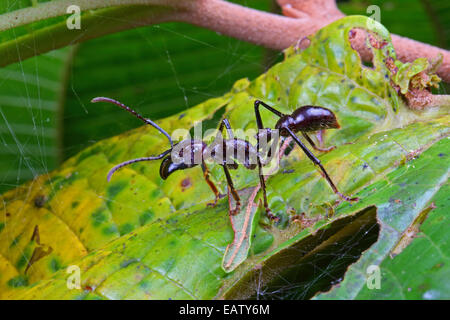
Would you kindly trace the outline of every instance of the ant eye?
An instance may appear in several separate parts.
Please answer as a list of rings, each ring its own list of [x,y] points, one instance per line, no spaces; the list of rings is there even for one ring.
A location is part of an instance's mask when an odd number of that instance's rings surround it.
[[[288,131],[286,129],[282,128],[280,130],[280,135],[285,137],[289,135]]]

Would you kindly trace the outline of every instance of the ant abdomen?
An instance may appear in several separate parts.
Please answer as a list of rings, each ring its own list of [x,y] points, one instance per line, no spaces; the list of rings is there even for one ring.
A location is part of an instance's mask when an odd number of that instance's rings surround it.
[[[305,145],[295,134],[300,131],[303,136],[314,149],[327,152],[335,148],[333,147],[323,149],[316,146],[313,141],[306,132],[336,128],[340,128],[335,115],[331,110],[323,107],[307,105],[299,108],[289,115],[284,114],[267,104],[259,100],[255,100],[254,105],[257,125],[260,133],[264,128],[259,108],[262,106],[276,115],[280,118],[276,124],[275,129],[279,129],[279,135],[285,137],[291,137],[313,163],[319,167],[323,175],[336,195],[347,201],[358,201],[357,197],[351,198],[339,192],[320,161]],[[264,205],[269,217],[270,211],[265,190],[265,184],[264,179],[261,173],[261,168],[262,164],[258,163],[260,174],[260,183],[264,191]],[[270,136],[269,131],[263,132],[262,135]]]
[[[340,128],[335,115],[332,111],[326,108],[317,106],[303,106],[297,109],[290,115],[285,115],[280,118],[275,127],[280,130],[280,136],[288,136],[289,134],[287,131],[282,128],[288,128],[295,132],[308,132],[336,128]]]

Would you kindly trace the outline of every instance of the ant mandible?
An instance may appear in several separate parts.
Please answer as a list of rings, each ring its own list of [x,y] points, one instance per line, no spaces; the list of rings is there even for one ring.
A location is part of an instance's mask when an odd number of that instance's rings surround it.
[[[260,105],[275,114],[280,118],[275,125],[275,129],[279,131],[279,135],[283,137],[290,137],[296,142],[311,161],[320,168],[325,178],[331,187],[334,193],[346,201],[359,201],[357,197],[351,198],[339,192],[320,161],[302,142],[294,133],[301,132],[303,136],[313,148],[319,151],[329,151],[335,148],[322,149],[316,146],[312,140],[308,135],[307,132],[336,128],[340,128],[335,115],[332,111],[324,107],[307,105],[298,108],[292,114],[288,115],[282,113],[274,108],[259,100],[255,100],[254,107],[258,131],[267,135],[269,140],[272,129],[268,128],[264,128],[259,109]],[[263,164],[258,160],[258,167],[261,187],[263,191],[264,206],[268,215],[272,215],[269,208],[266,193],[266,188],[262,168]],[[257,137],[257,150],[259,150],[260,144],[260,133]]]
[[[223,118],[220,126],[219,131],[213,143],[209,146],[203,141],[196,139],[187,139],[175,144],[168,133],[151,120],[145,118],[135,111],[122,103],[113,99],[104,97],[98,97],[91,100],[92,103],[102,102],[106,102],[114,104],[129,112],[145,123],[154,127],[166,136],[170,144],[169,149],[156,156],[139,158],[126,161],[115,166],[110,170],[107,176],[108,183],[116,171],[127,165],[138,162],[163,159],[160,166],[160,176],[164,181],[174,172],[178,170],[182,170],[194,167],[200,164],[203,171],[204,178],[215,196],[214,202],[207,205],[215,206],[220,196],[219,191],[209,177],[209,171],[206,165],[205,160],[210,159],[222,166],[227,180],[228,190],[232,195],[236,203],[235,209],[230,209],[230,214],[234,215],[240,211],[240,198],[234,186],[229,169],[238,169],[238,164],[235,160],[243,164],[247,169],[254,170],[258,164],[265,165],[269,161],[262,157],[255,147],[245,140],[235,138],[228,120]],[[221,139],[225,127],[227,131],[228,139]],[[274,219],[274,216],[269,215],[269,218]],[[266,212],[270,215],[270,210]]]

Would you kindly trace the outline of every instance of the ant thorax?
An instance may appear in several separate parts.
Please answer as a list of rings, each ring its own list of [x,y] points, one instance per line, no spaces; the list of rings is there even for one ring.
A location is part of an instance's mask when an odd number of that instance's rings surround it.
[[[207,146],[203,152],[203,160],[211,160],[217,164],[226,165],[232,168],[237,168],[239,162],[249,169],[253,169],[257,164],[257,160],[258,154],[256,148],[248,142],[248,141],[236,138],[230,139],[224,139],[216,138],[210,146]]]
[[[190,167],[201,164],[203,160],[203,152],[206,147],[206,143],[200,140],[194,139],[186,139],[176,144],[173,148],[171,154],[171,158],[173,163],[178,164],[182,163]]]

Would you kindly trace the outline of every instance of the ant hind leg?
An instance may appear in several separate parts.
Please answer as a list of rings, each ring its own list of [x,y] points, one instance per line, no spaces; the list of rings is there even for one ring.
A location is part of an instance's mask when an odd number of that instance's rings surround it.
[[[332,189],[334,193],[344,200],[350,202],[357,201],[360,199],[356,197],[352,198],[345,195],[338,191],[337,187],[336,187],[323,166],[322,165],[319,159],[316,158],[312,153],[301,141],[295,134],[293,131],[288,128],[284,128],[288,131],[289,134],[294,140],[313,163],[318,166],[321,170],[323,175]]]
[[[316,145],[310,137],[304,132],[302,132],[302,134],[304,137],[313,148],[314,149],[321,152],[328,152],[336,148],[336,146],[331,146],[327,148],[323,148],[316,146]]]

